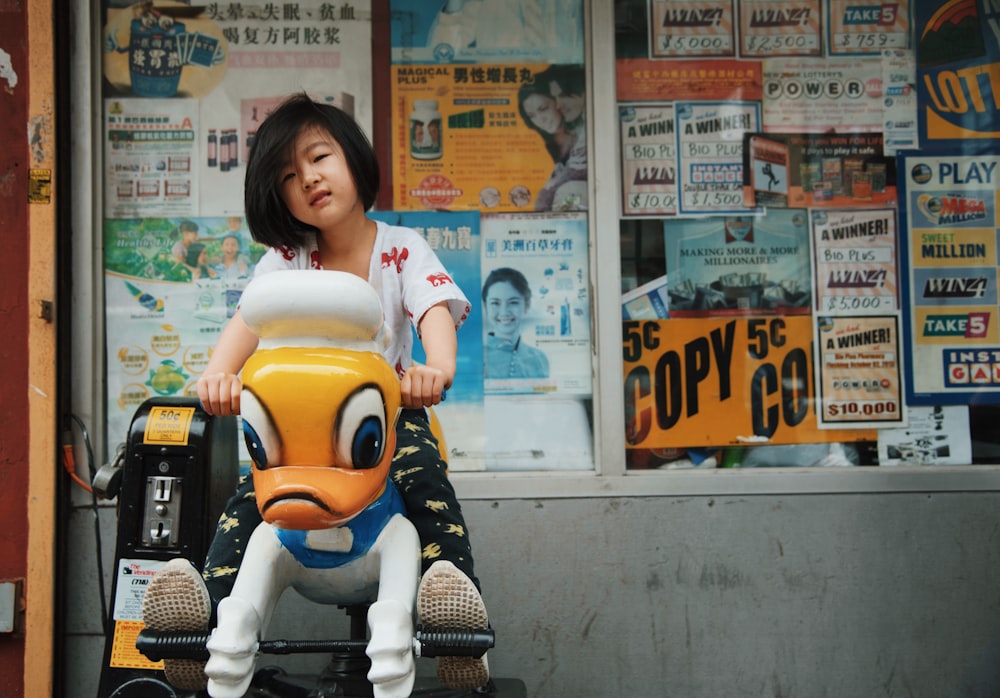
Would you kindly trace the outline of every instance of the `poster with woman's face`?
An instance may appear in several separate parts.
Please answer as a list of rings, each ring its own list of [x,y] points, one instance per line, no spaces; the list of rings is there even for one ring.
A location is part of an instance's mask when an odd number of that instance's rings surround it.
[[[496,214],[482,216],[482,300],[484,381],[486,395],[528,393],[589,396],[591,392],[590,337],[587,230],[584,214],[558,214],[536,215]]]

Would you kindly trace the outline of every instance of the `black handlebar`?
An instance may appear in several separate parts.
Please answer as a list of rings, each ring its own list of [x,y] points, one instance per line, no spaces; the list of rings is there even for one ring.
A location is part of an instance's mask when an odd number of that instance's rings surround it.
[[[432,658],[442,656],[482,657],[495,643],[495,634],[492,628],[481,630],[447,629],[425,630],[419,626],[414,637],[415,652],[418,657]],[[210,636],[210,632],[170,632],[145,629],[138,634],[135,647],[150,660],[157,661],[164,659],[190,659],[204,661],[209,660],[209,653],[205,646]],[[277,640],[261,640],[258,645],[258,652],[269,654],[316,653],[323,652],[364,652],[368,644],[367,640]]]
[[[492,628],[476,630],[458,629],[443,629],[427,630],[419,626],[414,637],[417,657],[433,658],[443,656],[482,657],[488,649],[493,648],[495,643],[495,634]]]

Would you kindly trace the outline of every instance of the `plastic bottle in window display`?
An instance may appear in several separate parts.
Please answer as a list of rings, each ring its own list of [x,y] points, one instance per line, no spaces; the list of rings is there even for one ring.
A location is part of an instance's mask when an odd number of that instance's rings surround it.
[[[412,158],[429,160],[440,158],[442,154],[442,123],[437,100],[415,100],[410,120],[410,150]]]
[[[217,158],[217,153],[218,145],[216,129],[209,129],[208,136],[207,163],[209,167],[216,167],[218,163]]]

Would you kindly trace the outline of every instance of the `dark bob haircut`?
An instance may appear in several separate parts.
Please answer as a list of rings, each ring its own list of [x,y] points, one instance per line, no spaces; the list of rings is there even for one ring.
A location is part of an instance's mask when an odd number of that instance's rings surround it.
[[[254,241],[271,247],[303,245],[317,229],[293,217],[280,195],[280,173],[292,156],[295,139],[303,130],[315,127],[327,131],[341,147],[358,194],[366,211],[372,207],[378,194],[380,175],[378,162],[368,137],[351,116],[335,106],[314,101],[304,93],[297,93],[281,103],[261,124],[256,133],[247,163],[244,192],[246,221]]]

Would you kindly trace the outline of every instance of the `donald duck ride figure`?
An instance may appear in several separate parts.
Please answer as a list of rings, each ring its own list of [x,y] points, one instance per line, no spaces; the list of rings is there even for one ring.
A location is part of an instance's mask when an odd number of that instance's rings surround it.
[[[264,521],[252,533],[231,594],[218,604],[218,623],[208,643],[208,693],[215,698],[237,698],[245,694],[252,680],[257,644],[283,591],[291,586],[308,599],[325,604],[372,603],[368,613],[370,678],[376,698],[409,697],[414,684],[413,615],[420,570],[420,546],[417,533],[405,516],[402,500],[387,476],[395,448],[395,424],[401,404],[398,378],[380,352],[385,338],[381,305],[375,290],[362,279],[346,272],[287,270],[256,277],[241,294],[242,319],[261,339],[242,371],[241,411],[246,442],[251,457],[257,506]]]

